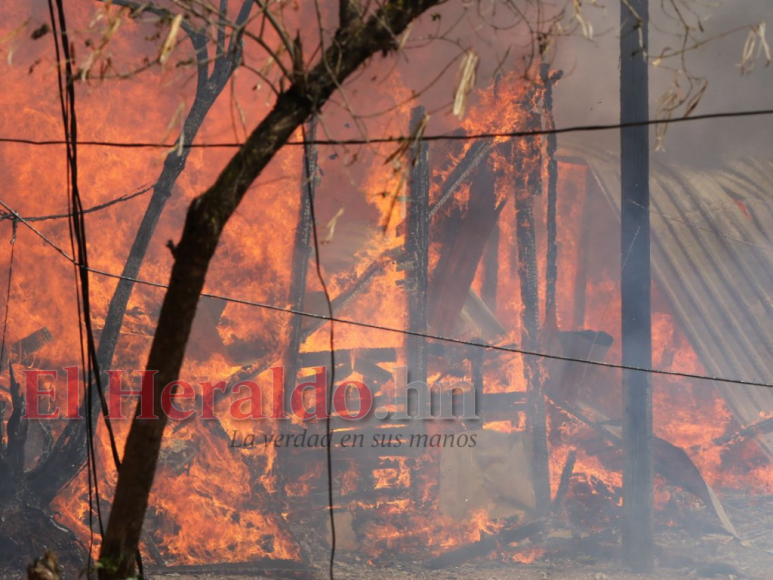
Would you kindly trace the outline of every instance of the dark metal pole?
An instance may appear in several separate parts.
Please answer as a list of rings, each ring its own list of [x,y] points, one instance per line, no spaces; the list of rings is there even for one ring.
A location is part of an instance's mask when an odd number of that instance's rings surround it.
[[[621,245],[622,349],[623,365],[651,368],[651,298],[649,188],[649,132],[647,126],[621,129]],[[650,377],[648,373],[637,371],[623,371],[623,449],[624,453],[623,482],[624,517],[622,535],[624,564],[638,573],[652,570],[654,563],[653,514],[652,401]],[[648,0],[629,0],[621,5],[620,77],[621,124],[645,120],[649,118],[648,96],[648,71],[646,57],[648,34]]]

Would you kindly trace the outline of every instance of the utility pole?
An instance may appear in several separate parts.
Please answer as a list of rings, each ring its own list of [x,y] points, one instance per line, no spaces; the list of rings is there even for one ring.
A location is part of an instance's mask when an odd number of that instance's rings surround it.
[[[651,299],[649,189],[649,127],[621,128],[621,228],[622,362],[627,366],[651,369]],[[623,370],[623,490],[624,516],[622,533],[623,563],[637,572],[649,572],[654,566],[653,510],[652,401],[650,376],[647,372]],[[620,78],[621,124],[644,121],[649,118],[647,49],[648,35],[648,0],[621,0]]]

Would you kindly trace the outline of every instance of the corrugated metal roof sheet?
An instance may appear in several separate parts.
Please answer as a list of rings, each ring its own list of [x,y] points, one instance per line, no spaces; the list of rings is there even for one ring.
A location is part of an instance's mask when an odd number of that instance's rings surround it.
[[[731,162],[724,167],[709,171],[670,166],[656,161],[652,164],[651,187],[652,266],[655,282],[665,295],[709,374],[728,378],[773,383],[773,212],[773,162],[751,159]],[[747,425],[759,420],[761,414],[773,413],[773,389],[726,384],[716,384],[740,423]],[[620,187],[619,156],[579,149],[569,146],[564,152],[583,158],[593,171],[606,199],[618,217],[620,213]],[[773,434],[762,436],[761,442],[773,456]]]

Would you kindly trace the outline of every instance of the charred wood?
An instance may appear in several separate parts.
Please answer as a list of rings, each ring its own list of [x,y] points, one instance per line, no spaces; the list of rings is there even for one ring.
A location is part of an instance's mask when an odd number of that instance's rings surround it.
[[[392,347],[376,347],[374,348],[367,348],[355,349],[354,353],[355,359],[367,360],[376,363],[395,362],[397,359],[397,349]]]
[[[713,509],[726,531],[737,538],[737,534],[721,503],[694,463],[683,449],[657,436],[652,436],[653,459],[653,471],[670,483],[692,493]],[[618,422],[611,421],[601,413],[586,405],[574,405],[551,394],[551,403],[557,408],[589,427],[608,443],[619,449],[623,449],[623,433]]]
[[[557,328],[556,302],[556,287],[558,274],[557,261],[557,225],[556,221],[557,203],[558,168],[555,156],[557,148],[557,135],[550,132],[547,136],[546,152],[547,198],[547,248],[546,273],[545,326],[551,329]],[[544,87],[543,96],[543,115],[544,129],[552,132],[555,128],[555,123],[553,111],[553,86],[562,76],[562,71],[556,71],[551,74],[547,63],[542,63],[541,68],[541,79]]]
[[[40,556],[40,552],[42,545],[58,555],[58,565],[63,569],[63,576],[77,578],[83,569],[83,564],[87,558],[87,551],[74,534],[56,522],[53,516],[36,506],[13,500],[11,503],[2,505],[3,517],[0,521],[0,560],[7,569],[14,572],[14,577],[19,570],[24,570],[26,566]]]
[[[525,411],[527,396],[525,392],[516,392],[514,393],[486,393],[478,398],[478,413],[483,421],[499,421],[506,420],[513,421],[517,419],[517,413]]]
[[[488,306],[474,290],[470,287],[464,302],[462,313],[462,321],[468,327],[468,331],[478,335],[476,340],[481,343],[495,343],[508,333]]]
[[[447,221],[451,222],[445,226],[446,231],[432,283],[430,320],[432,328],[442,336],[450,335],[464,306],[471,285],[488,240],[503,207],[503,203],[497,204],[494,188],[494,173],[487,167],[476,185],[477,190],[470,197],[466,213],[462,215],[456,207]]]
[[[428,144],[420,140],[414,144],[411,152],[413,160],[410,173],[409,194],[406,223],[405,250],[411,262],[412,266],[406,276],[408,283],[408,322],[409,330],[425,334],[428,325],[427,310],[428,293],[429,225],[429,189],[430,183],[429,150]],[[425,338],[408,334],[405,343],[407,351],[408,380],[426,382],[427,374],[427,346]],[[411,130],[424,120],[425,109],[420,106],[412,109],[411,120]]]
[[[524,153],[526,160],[532,164],[528,171],[519,172],[515,185],[516,227],[518,270],[522,308],[521,314],[522,342],[525,348],[532,351],[539,351],[539,301],[535,222],[533,205],[535,192],[541,192],[541,164],[533,162],[541,156],[538,138],[529,138]],[[537,513],[546,514],[550,507],[549,460],[547,445],[547,430],[545,410],[543,369],[540,360],[535,357],[525,357],[524,364],[525,378],[529,389],[527,419],[529,431],[533,439],[532,462]],[[529,122],[532,127],[539,127],[539,118],[533,113]],[[514,154],[519,155],[518,150],[514,145]]]
[[[465,429],[478,429],[482,428],[486,418],[481,409],[481,402],[485,399],[484,390],[484,363],[485,349],[478,347],[469,347],[469,353],[470,373],[476,409],[476,413],[480,418],[476,420],[466,420],[462,422]],[[457,405],[452,404],[452,412],[459,413],[462,402],[460,399]],[[462,397],[455,392],[452,396],[452,401],[455,402]]]
[[[362,375],[366,380],[366,384],[370,385],[371,383],[375,386],[381,386],[389,382],[392,378],[392,373],[366,358],[354,358],[354,370]]]
[[[564,500],[569,488],[570,479],[572,475],[576,461],[576,452],[572,449],[567,456],[561,475],[558,488],[555,497],[554,496],[552,510],[554,514],[558,514],[562,509]]]
[[[319,182],[318,154],[317,147],[313,143],[316,138],[317,121],[313,116],[306,125],[305,138],[311,143],[304,143],[302,161],[302,180],[300,194],[299,213],[296,227],[293,250],[289,303],[292,310],[303,311],[306,292],[309,263],[313,250],[312,243],[312,234],[314,225],[312,221],[312,207]],[[299,315],[292,315],[288,327],[288,342],[283,361],[284,373],[284,388],[282,392],[283,399],[281,403],[283,412],[290,415],[287,398],[293,391],[299,370],[305,366],[319,366],[330,368],[333,357],[333,352],[317,353],[307,353],[305,362],[298,353],[302,342],[303,317]],[[280,454],[278,458],[280,477],[284,478],[286,454]],[[281,421],[279,428],[281,433],[289,433],[294,428],[285,421]],[[279,485],[280,496],[284,496],[285,486]],[[326,372],[326,383],[329,372]],[[312,357],[315,361],[310,364]]]
[[[613,337],[606,332],[584,329],[572,331],[558,331],[556,335],[558,344],[564,356],[578,360],[590,360],[599,361],[604,360],[606,354],[613,343]],[[579,381],[571,375],[578,372],[578,363],[566,363],[558,361],[551,361],[548,365],[548,371],[551,378],[550,385],[550,391],[559,395],[564,401],[575,402],[579,394],[580,388],[583,384],[593,384],[598,378],[600,374],[600,367],[584,365],[582,372],[583,381]]]
[[[143,530],[142,537],[142,542],[143,554],[147,554],[156,565],[165,565],[165,559],[161,552],[152,535],[147,530]]]
[[[44,420],[36,422],[42,437],[42,443],[38,463],[43,462],[49,457],[54,445],[54,440],[51,422]]]
[[[467,151],[465,155],[448,176],[441,187],[441,193],[438,199],[429,209],[429,218],[431,219],[453,195],[468,178],[481,162],[488,158],[495,145],[494,140],[481,140],[473,143]]]
[[[459,566],[470,560],[486,556],[503,544],[522,541],[542,533],[546,528],[546,523],[542,520],[537,520],[521,525],[507,526],[499,532],[488,536],[476,542],[438,556],[427,563],[428,568],[435,570],[451,567]]]
[[[12,366],[9,365],[11,402],[13,406],[13,410],[8,422],[7,428],[8,434],[8,440],[5,459],[7,465],[12,479],[18,481],[23,475],[25,451],[29,422],[21,419],[25,412],[25,399],[22,395],[20,385],[16,382]]]
[[[32,355],[42,348],[52,340],[52,336],[47,328],[43,327],[14,343],[6,352],[0,368],[5,368],[14,363],[21,364],[27,366],[33,363],[33,359]]]
[[[311,221],[312,217],[311,203],[315,196],[319,181],[318,154],[316,144],[305,144],[303,149],[302,182],[300,197],[300,206],[294,241],[289,302],[291,309],[303,311],[309,261],[313,250],[311,239],[313,225]],[[288,333],[288,345],[284,356],[285,379],[285,393],[291,392],[299,369],[305,366],[329,366],[331,353],[305,353],[306,359],[312,358],[314,354],[320,355],[319,360],[311,363],[298,354],[302,339],[303,316],[293,315],[290,321]],[[316,121],[313,117],[306,125],[306,140],[313,142],[316,138]]]
[[[6,351],[0,364],[0,370],[8,367],[12,364],[20,364],[27,366],[34,364],[34,358],[32,355],[42,348],[52,340],[52,336],[47,328],[43,327],[31,334],[12,344]],[[1,386],[0,389],[9,392],[11,392]]]
[[[384,253],[378,258],[357,278],[332,301],[334,316],[360,293],[365,290],[370,282],[387,267],[390,262],[403,260],[405,257],[404,248],[398,247]],[[245,365],[231,376],[227,381],[229,388],[223,395],[219,394],[216,400],[230,392],[230,388],[240,381],[251,379],[268,369],[275,360],[268,358],[263,358],[252,363]],[[326,322],[324,318],[309,318],[303,328],[302,339],[303,341],[315,332]]]

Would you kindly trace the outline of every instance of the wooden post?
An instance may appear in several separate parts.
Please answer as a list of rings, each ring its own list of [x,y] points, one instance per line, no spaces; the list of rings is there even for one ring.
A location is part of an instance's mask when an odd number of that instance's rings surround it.
[[[410,265],[406,273],[406,292],[408,303],[408,328],[414,332],[426,333],[428,329],[429,247],[429,229],[430,217],[429,197],[430,177],[428,144],[418,139],[411,148],[411,162],[406,221],[405,250]],[[423,336],[407,335],[405,340],[408,382],[427,382],[428,343]],[[406,399],[406,413],[410,414],[410,408],[416,408],[419,414],[423,414],[425,410],[417,408],[422,400],[412,389]],[[411,476],[411,488],[410,493],[416,503],[421,505],[423,496],[421,486],[416,485],[417,474],[414,470]],[[421,123],[425,114],[425,107],[417,106],[412,110],[410,124],[411,134],[416,126]],[[409,434],[420,434],[425,433],[427,426],[421,418],[410,421]],[[431,407],[432,396],[428,393],[428,401]]]
[[[557,206],[558,166],[555,156],[557,148],[557,134],[547,134],[547,140],[545,165],[547,180],[547,246],[546,269],[545,325],[548,329],[557,330],[556,290],[558,274],[557,263]],[[556,71],[550,75],[549,64],[543,63],[540,70],[542,82],[544,86],[543,108],[544,126],[546,130],[551,131],[555,129],[555,124],[553,108],[553,86],[563,75],[563,71]]]
[[[311,214],[311,200],[315,196],[318,183],[318,155],[316,145],[304,145],[302,163],[302,179],[299,212],[294,240],[291,279],[288,300],[290,307],[296,310],[303,310],[310,256],[313,250],[311,240],[312,231]],[[285,400],[294,386],[299,368],[299,351],[302,340],[302,330],[303,316],[293,314],[288,329],[288,346],[284,355],[285,381]],[[308,123],[306,129],[306,140],[314,141],[316,134],[316,121],[313,117]]]
[[[428,145],[422,141],[417,141],[411,151],[412,164],[410,175],[407,211],[405,249],[410,258],[411,266],[407,273],[408,279],[408,322],[410,331],[423,333],[427,332],[429,227],[429,190],[430,178]],[[427,342],[423,337],[407,335],[406,342],[409,381],[427,381]],[[425,109],[419,105],[411,111],[411,129],[423,120]]]
[[[538,137],[529,137],[524,154],[530,161],[529,170],[517,173],[515,193],[516,221],[516,235],[518,247],[518,269],[522,307],[521,319],[523,348],[537,352],[540,341],[538,272],[534,208],[534,196],[542,192],[542,163],[532,161],[541,156],[541,150]],[[528,430],[533,439],[532,460],[533,478],[537,513],[541,515],[549,512],[551,501],[545,408],[543,368],[539,359],[533,356],[524,356],[524,373],[528,388],[527,414]],[[541,125],[538,114],[532,114],[529,126],[538,130]],[[514,142],[514,155],[520,155],[519,143]],[[522,165],[519,159],[513,159],[515,167]]]
[[[304,145],[303,150],[301,193],[301,200],[293,245],[293,257],[288,300],[290,307],[296,310],[303,310],[303,302],[306,295],[306,280],[309,270],[309,259],[313,250],[311,243],[312,226],[311,219],[311,200],[316,195],[318,182],[317,169],[317,145]],[[301,347],[303,316],[293,315],[288,328],[288,343],[284,358],[285,376],[285,395],[293,389],[300,364],[298,352]],[[317,121],[313,118],[306,126],[306,140],[313,141],[317,136]]]
[[[318,155],[316,145],[304,145],[302,161],[302,179],[300,191],[300,203],[293,248],[291,279],[288,300],[290,307],[295,310],[302,311],[304,307],[309,262],[313,249],[312,245],[311,200],[315,196],[318,183]],[[283,357],[284,375],[284,387],[281,394],[282,400],[281,404],[285,414],[290,415],[288,401],[293,389],[300,366],[299,350],[303,339],[303,316],[293,314],[288,327],[287,339],[288,343]],[[306,126],[306,140],[314,142],[316,135],[316,120],[313,116]],[[283,480],[286,476],[287,453],[279,453],[279,470]],[[294,429],[289,420],[280,419],[279,431],[283,434],[288,434]],[[279,497],[286,501],[284,480],[279,487]]]
[[[622,360],[624,365],[651,369],[651,298],[649,192],[649,131],[648,126],[621,128],[621,236]],[[624,453],[623,482],[624,516],[622,534],[624,564],[637,572],[649,572],[654,566],[653,507],[652,405],[650,375],[645,372],[623,370],[623,449]],[[621,124],[643,121],[649,118],[648,95],[648,73],[646,55],[648,32],[648,0],[630,0],[621,4],[621,75],[620,80]]]

